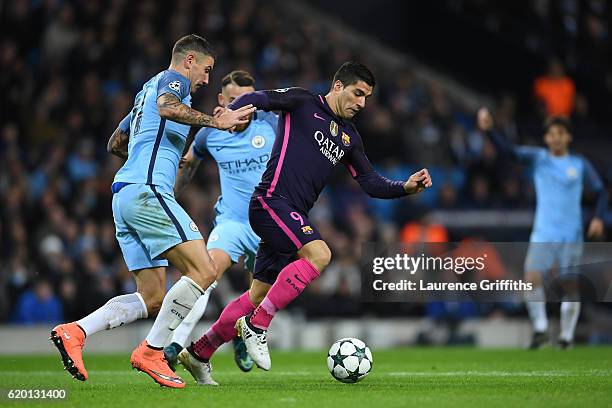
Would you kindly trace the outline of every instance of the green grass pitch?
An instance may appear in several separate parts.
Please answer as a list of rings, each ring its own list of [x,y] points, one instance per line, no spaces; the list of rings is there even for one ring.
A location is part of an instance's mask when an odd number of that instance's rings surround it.
[[[180,367],[178,371],[188,383],[185,389],[177,390],[158,387],[147,375],[130,370],[129,355],[107,355],[85,354],[85,362],[91,378],[83,383],[74,380],[63,370],[58,356],[0,356],[0,387],[5,395],[8,388],[68,389],[68,398],[61,402],[38,402],[27,401],[11,403],[5,399],[0,400],[0,405],[115,407],[145,408],[161,406],[190,407],[280,407],[337,408],[367,406],[374,407],[410,406],[427,407],[449,406],[484,407],[533,406],[552,407],[563,406],[612,407],[612,347],[577,348],[564,352],[549,348],[534,352],[507,349],[483,350],[467,348],[409,348],[393,350],[374,350],[374,366],[369,376],[358,384],[343,384],[333,379],[327,371],[324,352],[272,352],[273,371],[242,373],[236,367],[230,354],[222,353],[213,358],[214,377],[222,385],[218,387],[197,387],[187,372]]]

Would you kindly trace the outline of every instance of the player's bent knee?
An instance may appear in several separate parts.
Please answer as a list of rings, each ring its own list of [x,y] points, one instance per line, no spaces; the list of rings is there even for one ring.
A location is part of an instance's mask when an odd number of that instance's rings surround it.
[[[322,245],[317,246],[316,250],[310,252],[306,255],[306,259],[321,273],[329,264],[331,260],[331,251],[328,246],[324,243],[320,244]]]
[[[212,283],[216,281],[217,277],[217,273],[215,265],[211,261],[205,265],[200,265],[199,267],[189,270],[184,274],[193,280],[204,289],[208,288]]]

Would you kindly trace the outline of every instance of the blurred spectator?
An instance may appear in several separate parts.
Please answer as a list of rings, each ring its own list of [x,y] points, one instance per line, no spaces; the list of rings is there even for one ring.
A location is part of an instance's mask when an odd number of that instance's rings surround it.
[[[430,218],[427,214],[417,221],[407,223],[400,231],[400,241],[403,243],[418,243],[422,242],[439,243],[448,242],[449,238],[448,231],[443,225],[431,223]]]
[[[572,79],[566,75],[562,63],[557,59],[552,59],[549,63],[548,70],[546,74],[535,79],[533,87],[534,96],[544,105],[544,112],[547,117],[557,116],[570,117],[574,109],[576,93],[575,85]]]
[[[53,323],[60,323],[63,319],[62,305],[59,299],[53,292],[53,290],[49,282],[45,280],[38,280],[32,289],[28,290],[22,294],[18,301],[11,320],[15,323],[20,324]]]

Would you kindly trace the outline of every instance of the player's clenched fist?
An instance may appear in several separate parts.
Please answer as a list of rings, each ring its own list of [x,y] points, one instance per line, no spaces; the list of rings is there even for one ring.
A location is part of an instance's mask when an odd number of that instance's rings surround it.
[[[410,176],[408,180],[404,185],[404,190],[409,194],[415,194],[420,192],[427,188],[432,187],[432,180],[430,175],[427,169],[423,169]]]
[[[483,107],[478,110],[477,116],[477,124],[478,128],[482,131],[490,131],[493,127],[493,118],[488,108]]]

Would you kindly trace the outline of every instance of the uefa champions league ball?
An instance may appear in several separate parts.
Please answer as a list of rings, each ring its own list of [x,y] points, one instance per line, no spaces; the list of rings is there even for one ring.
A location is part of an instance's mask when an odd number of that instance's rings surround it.
[[[364,342],[355,338],[343,338],[335,342],[331,347],[328,353],[327,360],[328,369],[334,378],[344,383],[355,383],[363,379],[370,373],[373,362],[372,354],[370,350]]]

